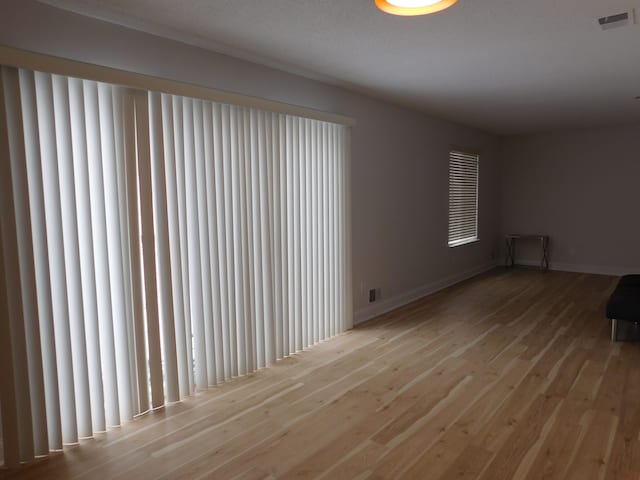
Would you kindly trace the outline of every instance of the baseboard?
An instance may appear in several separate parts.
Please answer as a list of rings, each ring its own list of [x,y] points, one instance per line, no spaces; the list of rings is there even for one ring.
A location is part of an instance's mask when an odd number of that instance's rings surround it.
[[[609,266],[597,265],[577,264],[558,262],[550,262],[549,269],[555,271],[560,271],[581,273],[620,276],[631,273],[636,273],[640,272],[640,267],[631,267]],[[521,265],[535,267],[539,267],[540,263],[540,260],[518,260],[518,264]]]
[[[355,312],[354,313],[354,326],[400,307],[410,303],[416,300],[473,277],[479,275],[496,267],[495,262],[477,267],[455,275],[450,276],[387,299],[367,306]]]

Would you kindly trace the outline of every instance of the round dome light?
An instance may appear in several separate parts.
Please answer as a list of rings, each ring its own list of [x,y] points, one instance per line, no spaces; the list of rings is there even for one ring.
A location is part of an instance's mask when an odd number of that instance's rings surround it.
[[[387,13],[395,15],[408,16],[424,15],[434,13],[448,8],[457,2],[457,0],[375,0],[376,6],[381,10]]]

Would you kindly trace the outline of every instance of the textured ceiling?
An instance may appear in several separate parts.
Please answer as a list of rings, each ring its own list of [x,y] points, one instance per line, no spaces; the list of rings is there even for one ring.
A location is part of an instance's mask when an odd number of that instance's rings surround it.
[[[596,18],[640,6],[640,0],[503,0],[461,0],[449,10],[425,17],[396,17],[380,13],[369,0],[45,0],[49,4],[84,14],[341,85],[423,110],[431,114],[501,134],[640,122],[640,102],[633,99],[640,94],[640,25],[604,31],[599,28]]]

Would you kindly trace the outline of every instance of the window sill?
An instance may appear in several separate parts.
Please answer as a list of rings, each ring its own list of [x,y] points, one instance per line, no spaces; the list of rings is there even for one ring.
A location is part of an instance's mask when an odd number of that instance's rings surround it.
[[[455,242],[448,243],[448,248],[453,248],[478,242],[481,240],[477,237],[474,238],[471,238],[462,240]]]

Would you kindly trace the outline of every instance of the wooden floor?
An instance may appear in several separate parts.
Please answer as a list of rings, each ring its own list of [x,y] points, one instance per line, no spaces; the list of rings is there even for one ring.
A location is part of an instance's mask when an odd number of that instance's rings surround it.
[[[498,270],[458,285],[395,311],[247,378],[237,380],[144,418],[15,473],[0,473],[5,478],[160,479],[255,479],[264,478],[383,479],[389,478],[446,479],[640,479],[640,346],[636,343],[611,343],[603,305],[616,283],[615,277],[520,270]]]

